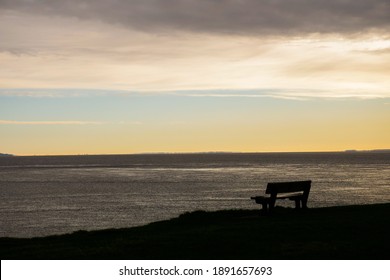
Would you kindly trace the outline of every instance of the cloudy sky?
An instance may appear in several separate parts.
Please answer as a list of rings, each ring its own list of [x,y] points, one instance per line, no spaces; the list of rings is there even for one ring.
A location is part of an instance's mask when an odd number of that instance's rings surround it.
[[[0,152],[23,155],[40,154],[95,154],[118,153],[227,151],[255,152],[260,151],[328,151],[350,149],[390,149],[390,2],[386,0],[150,0],[79,0],[75,1],[37,0],[0,0]]]

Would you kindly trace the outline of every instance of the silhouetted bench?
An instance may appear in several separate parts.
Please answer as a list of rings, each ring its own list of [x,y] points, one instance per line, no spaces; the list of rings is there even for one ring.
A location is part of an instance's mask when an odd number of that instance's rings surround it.
[[[307,202],[311,186],[311,181],[295,181],[293,182],[286,182],[268,183],[265,193],[268,196],[259,196],[251,197],[251,199],[254,199],[257,204],[262,204],[262,213],[267,213],[267,207],[271,212],[275,205],[276,199],[287,199],[295,201],[295,208],[298,209],[302,208],[305,209],[307,208]]]

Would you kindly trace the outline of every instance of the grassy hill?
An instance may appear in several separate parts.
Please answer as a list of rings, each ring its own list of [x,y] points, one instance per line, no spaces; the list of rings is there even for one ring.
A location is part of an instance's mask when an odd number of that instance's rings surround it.
[[[29,239],[11,238],[0,238],[0,258],[5,259],[390,259],[390,203],[373,205],[338,207],[309,209],[308,211],[297,211],[293,209],[277,208],[272,216],[259,216],[259,211],[249,210],[231,210],[212,212],[199,211],[185,214],[171,220],[153,223],[145,226],[130,228],[93,231],[80,231],[70,234]]]

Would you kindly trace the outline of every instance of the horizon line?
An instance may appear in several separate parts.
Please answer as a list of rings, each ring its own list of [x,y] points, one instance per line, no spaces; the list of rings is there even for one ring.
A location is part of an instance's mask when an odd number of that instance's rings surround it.
[[[255,154],[288,153],[347,153],[376,152],[380,153],[382,152],[386,153],[390,152],[390,148],[385,148],[381,149],[370,149],[358,150],[354,149],[338,150],[326,150],[318,151],[320,150],[306,151],[255,151],[251,152],[233,151],[214,151],[192,152],[151,152],[129,153],[105,153],[87,154],[89,153],[81,154],[20,154],[0,153],[0,156],[26,157],[31,156],[119,156],[124,155],[122,156],[129,155],[185,155],[208,154]]]

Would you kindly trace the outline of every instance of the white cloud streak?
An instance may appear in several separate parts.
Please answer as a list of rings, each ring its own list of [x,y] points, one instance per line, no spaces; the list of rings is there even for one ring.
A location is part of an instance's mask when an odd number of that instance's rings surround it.
[[[106,124],[107,122],[84,121],[25,121],[5,120],[0,120],[0,125],[97,125]]]
[[[108,90],[110,91],[97,90],[73,89],[68,91],[63,89],[47,89],[43,90],[37,89],[0,90],[0,96],[10,97],[45,98],[73,98],[78,97],[82,98],[107,97],[126,98],[139,97],[162,96],[175,96],[181,98],[271,98],[293,100],[302,100],[300,101],[315,99],[345,99],[349,98],[358,99],[368,99],[389,98],[385,92],[378,93],[379,89],[375,90],[363,89],[363,84],[361,89],[357,88],[353,90],[342,89],[334,90],[302,89],[269,88],[263,89],[238,90],[216,89],[205,90],[159,91],[143,91],[136,92],[121,90]],[[118,124],[142,124],[136,121],[123,121]],[[106,122],[91,122],[91,124],[103,124]],[[84,123],[81,120],[80,124]],[[375,95],[373,91],[377,92]],[[77,122],[73,124],[79,124]]]
[[[117,121],[113,122],[103,121],[84,121],[80,120],[62,121],[29,121],[7,120],[0,120],[0,125],[45,125],[43,126],[50,125],[54,125],[54,126],[58,125],[73,126],[94,125],[104,125],[108,124],[113,125],[125,125],[138,126],[143,124],[143,122],[137,121]]]

